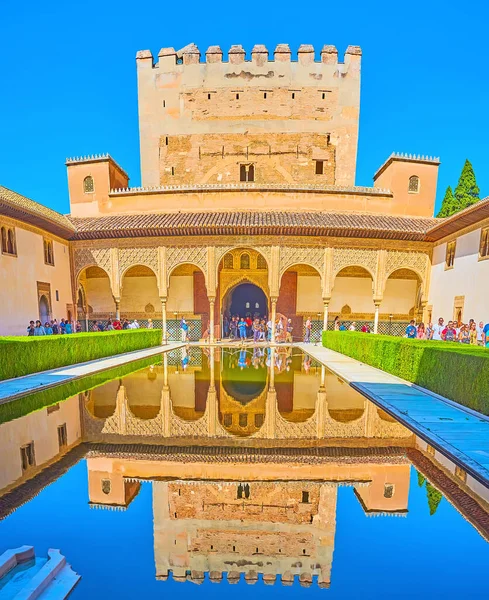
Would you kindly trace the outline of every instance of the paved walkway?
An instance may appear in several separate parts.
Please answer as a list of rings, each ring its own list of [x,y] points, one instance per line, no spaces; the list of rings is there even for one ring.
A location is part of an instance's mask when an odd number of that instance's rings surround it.
[[[336,352],[320,346],[300,344],[300,349],[322,363],[330,370],[374,403],[390,414],[439,451],[461,467],[484,485],[489,485],[489,418],[440,396],[387,373]]]
[[[6,403],[34,392],[40,391],[115,367],[121,366],[137,360],[149,357],[184,346],[185,345],[179,342],[131,352],[69,366],[61,367],[55,369],[8,380],[0,381],[0,404]]]

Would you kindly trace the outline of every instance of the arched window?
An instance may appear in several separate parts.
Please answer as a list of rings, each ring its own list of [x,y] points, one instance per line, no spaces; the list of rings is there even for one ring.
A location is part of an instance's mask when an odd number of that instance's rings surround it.
[[[8,229],[7,238],[7,253],[10,254],[15,255],[16,253],[15,235],[13,229]]]
[[[223,265],[225,269],[233,269],[234,267],[234,261],[233,256],[231,253],[227,253],[224,257],[224,263]]]
[[[1,243],[2,253],[6,253],[8,252],[7,239],[7,231],[5,227],[2,227],[1,230]]]
[[[83,183],[83,187],[84,193],[93,193],[94,191],[94,181],[92,176],[87,176],[86,178],[85,176]]]
[[[257,269],[267,269],[267,263],[265,258],[260,254],[258,254],[257,259]]]
[[[250,255],[246,253],[245,253],[241,255],[240,260],[240,268],[243,269],[249,269],[250,267]]]
[[[54,260],[53,245],[52,241],[48,240],[44,240],[44,258],[45,264],[54,266]]]
[[[415,175],[414,175],[409,178],[409,182],[408,191],[411,193],[418,193],[419,191],[419,177]]]

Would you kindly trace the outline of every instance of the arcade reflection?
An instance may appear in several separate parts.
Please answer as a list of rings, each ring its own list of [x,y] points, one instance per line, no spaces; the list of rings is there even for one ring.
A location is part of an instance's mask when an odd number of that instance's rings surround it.
[[[88,482],[87,500],[90,508],[125,511],[137,500],[144,485],[151,486],[153,521],[153,542],[156,579],[199,582],[206,580],[223,581],[290,585],[296,580],[303,586],[330,587],[340,486],[350,487],[361,515],[387,518],[408,516],[412,494],[412,464],[426,489],[430,515],[435,513],[444,493],[448,501],[487,539],[489,535],[487,491],[478,497],[429,454],[412,433],[309,357],[292,348],[258,349],[220,348],[212,350],[193,347],[164,354],[162,362],[82,393],[59,404],[0,425],[0,447],[5,458],[0,467],[0,520],[42,492],[45,486],[65,474],[81,459],[86,461]]]

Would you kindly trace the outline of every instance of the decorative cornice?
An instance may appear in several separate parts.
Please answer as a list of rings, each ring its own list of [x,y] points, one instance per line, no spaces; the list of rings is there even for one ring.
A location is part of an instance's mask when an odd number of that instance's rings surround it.
[[[106,153],[104,154],[98,154],[76,157],[70,157],[66,158],[65,165],[70,166],[77,164],[91,163],[98,162],[111,162],[123,173],[129,178],[129,176],[125,170],[112,158],[110,154]]]
[[[340,186],[316,184],[290,184],[268,183],[242,183],[237,183],[174,185],[140,187],[112,189],[109,194],[112,196],[169,193],[205,191],[249,191],[253,190],[262,191],[272,191],[295,192],[299,191],[310,192],[308,191],[330,194],[348,194],[382,196],[392,196],[392,192],[388,189],[381,188],[354,186]]]
[[[440,158],[438,157],[429,156],[403,153],[392,153],[386,160],[379,168],[373,176],[374,182],[378,177],[387,167],[390,164],[394,161],[408,162],[425,164],[440,165]]]

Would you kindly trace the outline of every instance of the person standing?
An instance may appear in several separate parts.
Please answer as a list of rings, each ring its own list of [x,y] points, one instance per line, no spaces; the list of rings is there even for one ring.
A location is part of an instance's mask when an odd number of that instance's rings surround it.
[[[470,335],[469,328],[467,324],[462,324],[458,335],[458,341],[464,344],[470,344]]]
[[[181,335],[181,341],[183,342],[187,342],[188,340],[188,325],[184,317],[183,316],[180,323]]]
[[[287,327],[286,342],[289,343],[293,343],[293,335],[292,337],[293,328],[292,319],[290,318],[288,318],[287,323]]]
[[[135,319],[133,323],[134,327],[132,328],[136,329],[139,329],[140,327],[140,325],[136,319]]]
[[[271,342],[272,331],[273,323],[270,317],[266,324],[267,332],[267,338],[268,342]]]
[[[489,349],[489,323],[487,323],[483,328],[483,343],[487,349],[488,347]]]
[[[356,322],[352,322],[349,327],[349,331],[356,331]]]
[[[333,327],[334,331],[339,331],[340,327],[339,317],[338,315],[334,318]]]
[[[247,336],[247,327],[246,322],[241,316],[238,326],[240,338],[240,340],[245,341]]]
[[[452,341],[457,341],[457,336],[455,327],[453,327],[453,322],[449,320],[447,327],[443,330],[442,335],[442,340],[445,341],[454,342]]]
[[[28,327],[27,328],[27,335],[30,336],[34,336],[35,326],[35,322],[32,320],[31,320]]]
[[[151,318],[149,318],[148,321],[147,325],[147,329],[153,329],[153,322]]]
[[[475,321],[470,325],[469,332],[469,341],[470,345],[472,345],[476,346],[478,343],[478,334],[477,327]]]
[[[236,339],[237,337],[237,321],[235,316],[233,316],[230,322],[230,338],[232,339]]]
[[[430,321],[427,326],[425,332],[425,340],[431,340],[433,336],[433,325]]]
[[[53,330],[49,322],[46,322],[44,327],[46,335],[53,335]]]
[[[71,334],[72,332],[72,327],[71,323],[67,320],[65,323],[65,333],[67,334]]]
[[[426,333],[426,332],[424,324],[422,322],[418,325],[416,338],[419,339],[425,339]]]
[[[476,328],[477,332],[477,344],[480,346],[484,346],[485,342],[484,341],[484,324],[481,320]]]
[[[312,324],[310,317],[308,317],[306,321],[305,328],[304,343],[310,343],[310,338],[311,334]]]
[[[443,339],[442,335],[445,328],[444,323],[444,319],[440,317],[438,320],[438,323],[434,325],[433,330],[433,334],[431,339],[435,340],[440,341]]]
[[[36,336],[42,336],[46,335],[45,329],[44,328],[39,320],[37,320],[35,324],[34,332],[33,335]]]
[[[65,330],[66,326],[65,320],[66,319],[62,318],[59,325],[60,334],[65,334]]]
[[[417,335],[417,331],[415,325],[415,321],[413,320],[412,319],[406,329],[406,337],[410,339],[414,339]]]

